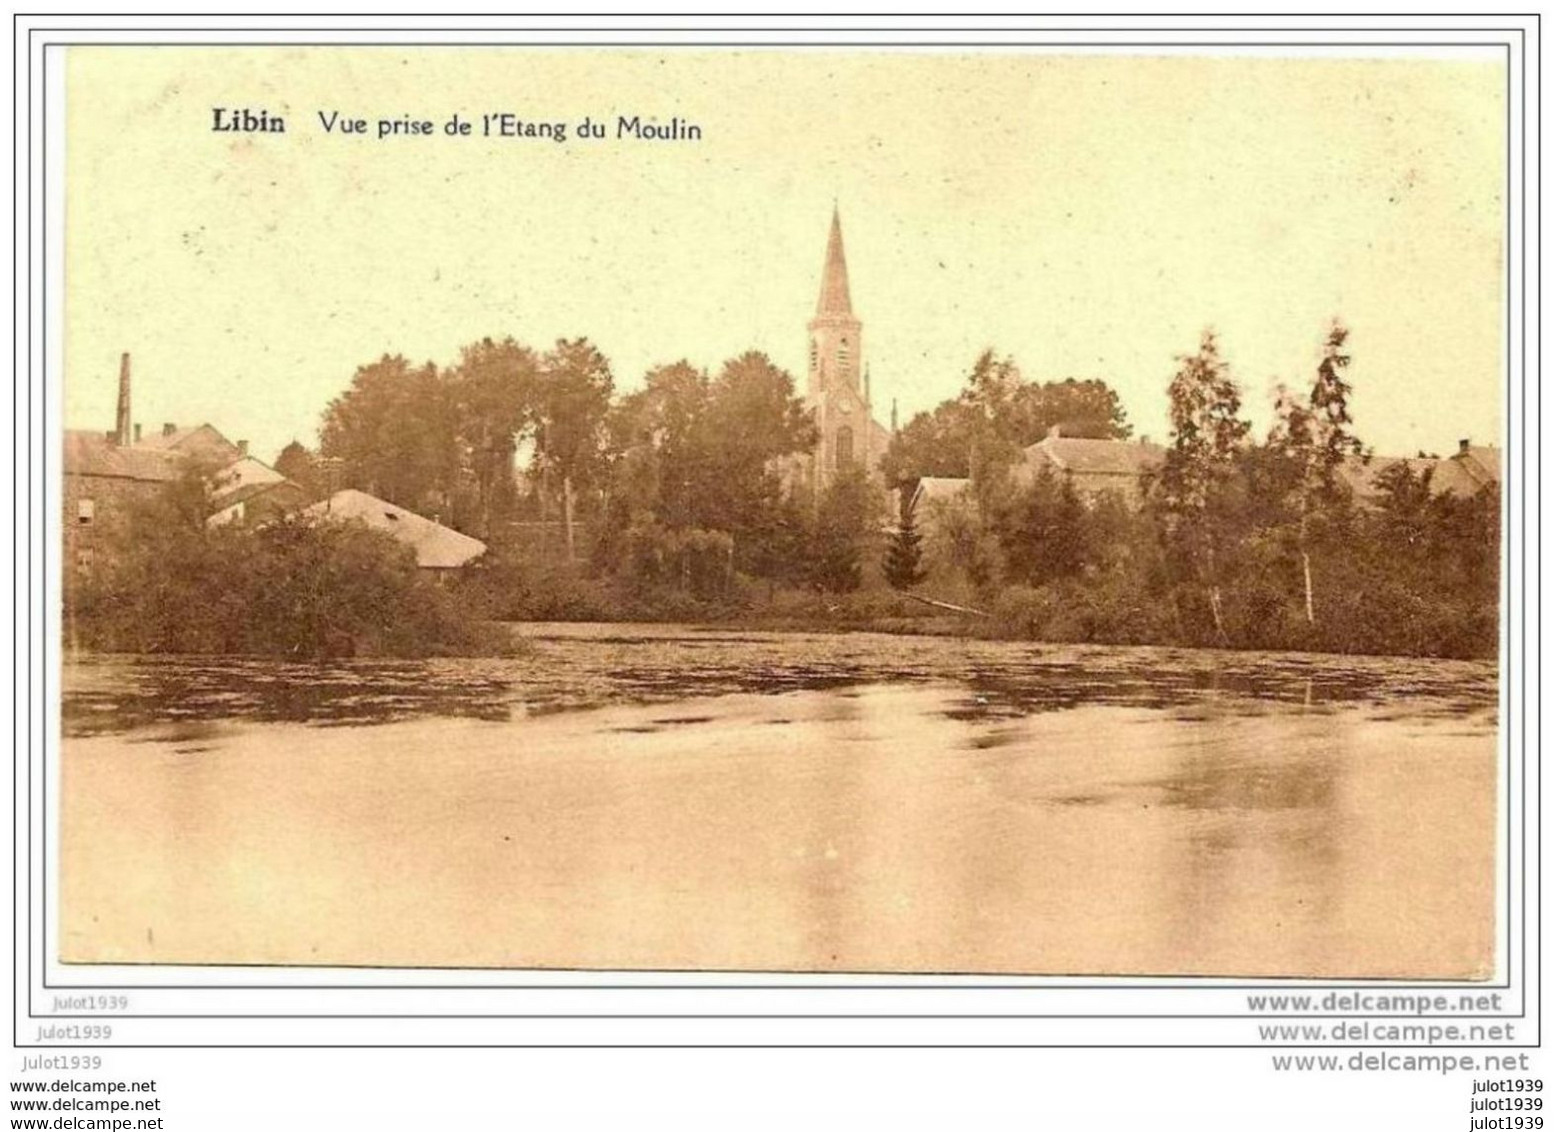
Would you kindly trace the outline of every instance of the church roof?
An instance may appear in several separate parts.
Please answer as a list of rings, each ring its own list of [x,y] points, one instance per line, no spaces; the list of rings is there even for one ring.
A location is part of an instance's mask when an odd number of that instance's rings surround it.
[[[834,207],[817,310],[817,317],[834,316],[852,316],[852,310],[843,242],[838,209]]]

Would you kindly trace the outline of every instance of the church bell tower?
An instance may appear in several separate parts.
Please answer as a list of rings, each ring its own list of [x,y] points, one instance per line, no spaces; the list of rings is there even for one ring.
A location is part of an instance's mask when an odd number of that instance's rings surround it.
[[[817,492],[829,484],[838,472],[857,465],[871,471],[878,456],[871,415],[870,394],[862,352],[862,324],[853,312],[839,212],[834,206],[815,316],[809,321],[807,401],[814,412],[820,436],[813,460],[811,480]]]
[[[809,344],[808,393],[817,398],[835,387],[844,386],[857,392],[861,367],[861,323],[853,314],[839,213],[834,206],[815,317],[808,324]]]

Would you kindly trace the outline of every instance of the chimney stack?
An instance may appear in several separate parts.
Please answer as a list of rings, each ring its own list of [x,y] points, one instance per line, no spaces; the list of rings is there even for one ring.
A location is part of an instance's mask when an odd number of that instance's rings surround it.
[[[128,446],[132,440],[131,417],[131,392],[130,381],[131,371],[130,354],[126,352],[121,355],[115,435],[115,443],[122,446]]]
[[[1459,440],[1459,454],[1464,455],[1468,453],[1471,443],[1469,438],[1463,438]]]
[[[240,458],[246,458],[249,453],[249,442],[245,439],[241,439],[236,442]]]
[[[162,429],[162,436],[169,437],[173,435],[177,430],[176,422],[164,422]]]
[[[1061,424],[1053,424],[1049,429],[1047,433],[1047,438],[1061,438]]]
[[[139,444],[141,440],[142,430],[141,424],[137,423],[133,427],[133,435],[135,444]]]

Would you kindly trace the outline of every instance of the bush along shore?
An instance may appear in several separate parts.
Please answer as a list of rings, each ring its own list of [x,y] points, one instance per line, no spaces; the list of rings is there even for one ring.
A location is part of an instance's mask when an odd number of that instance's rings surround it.
[[[175,485],[165,495],[130,509],[120,530],[106,534],[90,563],[66,574],[64,628],[67,647],[109,652],[249,655],[301,660],[353,656],[407,657],[505,654],[516,648],[511,630],[489,623],[461,602],[459,592],[418,570],[413,552],[387,535],[358,523],[312,522],[296,518],[258,527],[206,526],[201,506],[180,506],[199,493],[198,485]]]

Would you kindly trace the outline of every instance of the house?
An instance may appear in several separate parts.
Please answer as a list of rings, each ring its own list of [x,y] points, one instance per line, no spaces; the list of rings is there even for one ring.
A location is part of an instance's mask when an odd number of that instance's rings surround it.
[[[96,552],[99,528],[105,523],[123,516],[132,502],[156,497],[179,477],[183,463],[181,457],[162,451],[121,447],[110,434],[86,430],[66,430],[62,456],[63,526],[66,562],[82,568],[88,565]]]
[[[1501,451],[1498,447],[1473,445],[1470,439],[1465,438],[1459,441],[1459,451],[1450,459],[1481,489],[1492,485],[1498,488],[1501,484]]]
[[[1158,445],[1144,441],[1064,437],[1057,425],[1042,440],[1024,449],[1024,462],[1015,472],[1017,481],[1028,482],[1045,471],[1060,480],[1069,482],[1081,496],[1092,500],[1111,492],[1134,508],[1142,503],[1148,484],[1164,463],[1166,451]]]
[[[414,550],[418,567],[441,572],[455,570],[468,564],[486,552],[485,543],[364,492],[345,488],[303,510],[303,514],[325,521],[356,521],[388,534]]]
[[[1349,488],[1358,503],[1374,506],[1380,501],[1388,472],[1400,465],[1416,476],[1428,471],[1433,494],[1469,498],[1487,488],[1498,488],[1501,482],[1501,453],[1497,447],[1473,445],[1469,439],[1461,439],[1457,453],[1448,458],[1422,456],[1409,458],[1380,456],[1346,458],[1338,470],[1339,479]]]
[[[246,441],[231,442],[213,426],[207,423],[192,427],[182,427],[170,422],[164,424],[160,432],[143,438],[139,426],[135,426],[132,443],[134,447],[174,454],[213,467],[223,467],[248,455]]]
[[[209,527],[233,523],[247,524],[267,521],[298,509],[307,502],[307,492],[300,486],[257,458],[245,456],[215,473],[212,482],[211,506],[215,509],[206,520]]]
[[[915,528],[926,536],[936,527],[941,510],[957,499],[971,499],[969,492],[971,480],[965,478],[943,477],[923,477],[918,479],[906,503],[912,514]]]
[[[191,469],[212,472],[212,525],[284,513],[306,502],[304,491],[271,468],[248,455],[246,441],[231,441],[208,422],[191,428],[165,423],[160,432],[147,438],[132,420],[130,354],[121,354],[116,425],[112,431],[66,430],[62,458],[66,561],[85,567],[92,559],[98,540],[94,532],[106,522],[122,519],[131,500],[154,498]]]

